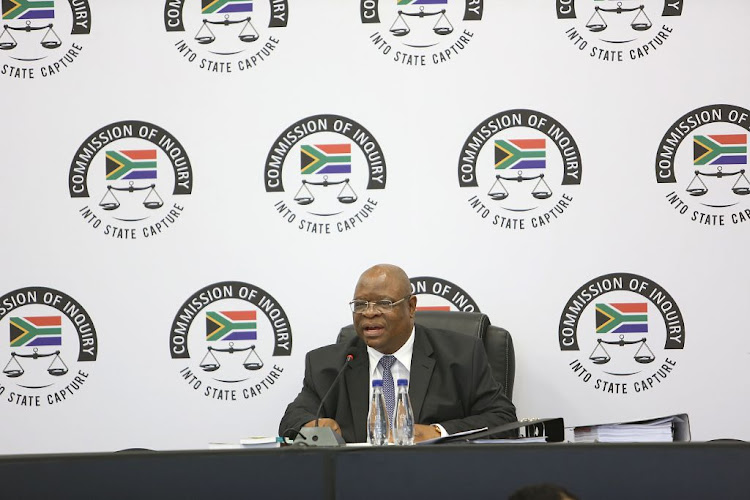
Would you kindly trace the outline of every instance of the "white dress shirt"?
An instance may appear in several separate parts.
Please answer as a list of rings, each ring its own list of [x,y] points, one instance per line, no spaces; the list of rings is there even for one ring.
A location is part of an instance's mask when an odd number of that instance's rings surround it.
[[[395,392],[394,397],[397,397],[398,387],[396,382],[400,379],[404,379],[409,380],[414,344],[414,328],[412,328],[411,334],[402,347],[392,354],[397,359],[391,368],[393,379]],[[370,373],[369,396],[368,401],[372,401],[372,381],[382,379],[382,371],[379,363],[384,354],[367,345]],[[447,432],[441,425],[436,424],[439,429],[442,436],[448,436]]]
[[[397,359],[391,369],[394,381],[394,389],[397,389],[397,379],[404,379],[409,380],[409,376],[413,351],[414,341],[414,328],[412,328],[411,334],[402,347],[392,355]],[[369,361],[370,375],[370,389],[368,401],[372,399],[372,381],[376,379],[382,379],[382,371],[379,363],[384,354],[368,346],[367,348]]]

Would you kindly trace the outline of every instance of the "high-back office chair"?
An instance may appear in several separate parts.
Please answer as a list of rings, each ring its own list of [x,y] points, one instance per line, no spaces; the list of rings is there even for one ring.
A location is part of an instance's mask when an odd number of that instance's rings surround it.
[[[512,339],[508,331],[502,328],[490,324],[487,314],[476,312],[440,311],[416,311],[415,322],[428,328],[454,331],[481,338],[483,342],[489,361],[493,377],[502,384],[506,396],[512,400],[515,371],[515,357]],[[356,335],[353,324],[342,328],[336,342],[347,342]]]

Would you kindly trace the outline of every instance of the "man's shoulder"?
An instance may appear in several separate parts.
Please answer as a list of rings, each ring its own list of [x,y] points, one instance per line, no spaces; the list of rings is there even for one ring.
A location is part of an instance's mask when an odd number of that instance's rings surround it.
[[[353,342],[343,342],[326,345],[314,349],[308,352],[308,356],[312,360],[320,362],[323,361],[332,360],[336,362],[340,362],[344,360],[346,356],[354,350],[355,341]]]

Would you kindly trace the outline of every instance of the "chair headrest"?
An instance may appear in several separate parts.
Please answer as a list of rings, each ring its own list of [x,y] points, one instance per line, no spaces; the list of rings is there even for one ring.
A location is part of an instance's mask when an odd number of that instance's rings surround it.
[[[486,314],[479,312],[445,311],[436,311],[426,310],[426,311],[416,311],[415,322],[429,328],[448,330],[483,338],[488,326],[490,325],[490,320]]]

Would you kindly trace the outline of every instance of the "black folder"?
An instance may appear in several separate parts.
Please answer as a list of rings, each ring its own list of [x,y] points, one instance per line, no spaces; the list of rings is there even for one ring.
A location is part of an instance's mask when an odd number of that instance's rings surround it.
[[[515,439],[532,438],[538,438],[543,437],[546,442],[560,442],[564,441],[564,421],[562,417],[557,417],[553,418],[529,419],[501,425],[493,428],[485,429],[479,429],[475,432],[461,433],[442,437],[428,442],[434,444],[468,442],[480,439],[500,439],[511,442]]]

